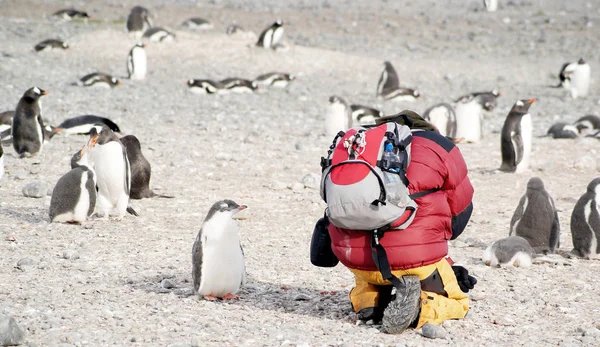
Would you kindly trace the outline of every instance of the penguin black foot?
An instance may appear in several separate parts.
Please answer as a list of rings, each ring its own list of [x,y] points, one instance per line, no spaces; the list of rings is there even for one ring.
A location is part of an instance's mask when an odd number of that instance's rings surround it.
[[[136,216],[136,217],[140,215],[130,206],[128,206],[126,210],[129,214]]]

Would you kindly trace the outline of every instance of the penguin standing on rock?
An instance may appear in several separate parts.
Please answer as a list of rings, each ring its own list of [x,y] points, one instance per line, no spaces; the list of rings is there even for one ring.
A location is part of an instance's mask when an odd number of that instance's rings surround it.
[[[485,264],[492,267],[508,266],[521,267],[530,267],[532,264],[532,259],[535,253],[533,249],[529,244],[526,239],[518,236],[511,236],[506,238],[496,241],[489,246],[484,252],[482,259]]]
[[[44,126],[42,118],[42,108],[39,98],[49,93],[37,87],[32,87],[26,91],[18,103],[15,113],[11,130],[13,141],[13,146],[15,150],[21,158],[35,155],[42,150],[44,142]]]
[[[600,214],[599,210],[600,206],[600,178],[595,178],[588,184],[586,193],[581,196],[577,202],[572,212],[570,225],[574,249],[570,253],[575,256],[590,259],[596,259],[600,258]]]
[[[386,61],[384,64],[384,69],[381,74],[378,83],[377,92],[377,96],[386,100],[403,101],[407,101],[411,102],[414,101],[421,96],[420,92],[414,89],[401,87],[399,85],[399,80],[396,71],[390,62]]]
[[[133,135],[127,135],[120,138],[121,143],[125,146],[131,169],[131,189],[129,195],[131,199],[139,199],[155,197],[172,198],[172,196],[162,195],[157,194],[150,189],[149,185],[151,174],[151,166],[147,159],[143,155],[141,149],[141,145],[137,137]]]
[[[256,45],[263,48],[268,49],[275,49],[279,46],[284,34],[284,23],[282,20],[278,20],[263,31],[259,37],[258,41]]]
[[[96,173],[98,193],[96,208],[96,212],[108,217],[111,212],[115,211],[120,219],[128,209],[129,198],[131,183],[131,170],[125,147],[112,130],[108,126],[104,125],[98,131],[95,127],[91,129],[88,143],[89,151],[89,159]]]
[[[329,99],[330,107],[329,105],[329,110],[326,114],[325,119],[325,131],[327,136],[332,137],[336,135],[340,131],[345,131],[349,129],[352,125],[352,111],[348,103],[342,98],[338,96],[331,96]]]
[[[86,145],[73,156],[71,163],[71,170],[60,178],[54,188],[52,194],[49,212],[51,222],[70,223],[84,223],[88,217],[92,215],[95,207],[97,194],[96,189],[96,180],[94,170],[88,162],[88,155],[89,147]]]
[[[131,9],[127,19],[126,26],[129,33],[135,37],[136,39],[140,38],[145,29],[152,27],[151,21],[149,17],[149,11],[145,8],[140,6],[136,6]]]
[[[246,281],[246,275],[244,257],[237,224],[231,217],[248,207],[244,205],[239,205],[231,200],[223,200],[215,203],[210,209],[194,242],[192,253],[192,275],[194,291],[208,300],[225,299],[232,299],[236,298],[235,294]]]
[[[144,44],[138,42],[131,49],[128,55],[127,60],[127,67],[128,75],[129,79],[136,80],[144,80],[147,70],[147,57]]]
[[[529,112],[530,105],[537,99],[531,99],[529,100],[519,100],[514,104],[505,121],[501,133],[501,144],[502,162],[500,171],[521,173],[528,168],[530,160],[532,143],[532,121]]]
[[[560,226],[557,211],[552,198],[544,188],[543,181],[538,177],[532,177],[527,184],[527,188],[525,193],[520,200],[511,220],[509,236],[519,236],[525,238],[536,253],[554,253],[559,246]]]

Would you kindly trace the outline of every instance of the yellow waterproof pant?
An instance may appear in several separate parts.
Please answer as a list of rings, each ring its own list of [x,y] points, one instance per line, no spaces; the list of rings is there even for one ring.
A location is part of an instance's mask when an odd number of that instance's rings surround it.
[[[442,280],[447,297],[434,293],[421,290],[421,310],[417,327],[419,328],[426,323],[440,324],[444,321],[450,319],[460,319],[464,318],[469,308],[469,300],[467,295],[461,291],[451,266],[445,258],[436,263],[425,266],[404,270],[396,270],[391,272],[398,278],[407,275],[417,275],[421,281],[428,277],[437,269]],[[376,307],[378,303],[379,294],[377,286],[386,285],[392,285],[389,281],[383,279],[380,271],[369,271],[350,269],[350,271],[354,273],[356,284],[349,295],[355,312],[357,312],[364,308],[372,307]]]

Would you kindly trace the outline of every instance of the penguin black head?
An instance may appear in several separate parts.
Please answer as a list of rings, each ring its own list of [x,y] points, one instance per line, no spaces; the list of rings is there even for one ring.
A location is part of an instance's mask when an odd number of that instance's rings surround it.
[[[581,65],[585,64],[586,63],[583,57],[582,57],[578,60],[578,64]]]
[[[112,130],[106,125],[100,125],[98,124],[91,128],[90,133],[90,138],[88,142],[88,149],[92,148],[97,144],[102,145],[107,143],[111,141],[118,140],[118,138]]]
[[[527,100],[527,99],[518,100],[513,106],[509,114],[527,114],[530,107],[532,103],[536,101],[536,99],[535,98]]]
[[[491,94],[497,97],[502,96],[502,93],[496,89],[493,89],[491,92]]]
[[[330,96],[329,101],[330,104],[340,103],[341,104],[346,104],[345,100],[338,96],[334,95],[335,96]]]
[[[542,180],[538,177],[533,177],[528,181],[527,186],[527,190],[540,190],[544,189],[544,185]]]
[[[110,83],[115,86],[116,86],[120,85],[120,81],[115,77],[110,77]]]
[[[600,184],[600,177],[594,179],[588,184],[587,188],[587,192],[597,194],[597,189]]]
[[[229,199],[225,199],[217,202],[213,204],[205,219],[206,222],[215,216],[221,214],[228,215],[231,217],[248,207],[245,205],[239,205],[235,202]]]
[[[284,21],[279,19],[277,19],[275,23],[274,22],[273,26],[278,27],[282,26],[284,25]]]
[[[49,94],[50,93],[37,87],[32,87],[25,92],[23,96],[24,99],[29,102],[34,102],[38,100],[41,96]]]

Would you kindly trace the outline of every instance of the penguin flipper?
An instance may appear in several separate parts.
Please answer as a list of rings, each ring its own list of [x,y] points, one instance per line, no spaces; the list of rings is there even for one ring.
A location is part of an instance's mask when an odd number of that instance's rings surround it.
[[[128,206],[126,210],[128,213],[137,217],[140,215],[130,206]]]
[[[241,282],[240,285],[243,286],[246,284],[247,277],[246,273],[246,269],[245,262],[244,263],[244,268],[242,274]],[[242,257],[244,257],[244,253],[243,248],[240,242],[240,249],[242,253]]]
[[[203,248],[203,241],[202,228],[198,234],[193,246],[192,253],[192,272],[193,288],[196,293],[200,288],[202,272]]]
[[[520,200],[518,205],[511,219],[509,232],[509,236],[516,236],[516,230],[514,230],[514,229],[523,216],[524,211],[524,207],[527,202],[527,197],[524,195]]]
[[[511,141],[513,145],[514,157],[514,166],[516,166],[522,161],[524,152],[522,136],[518,133],[516,132],[512,132],[511,135]]]
[[[557,248],[560,248],[560,226],[559,221],[558,214],[556,209],[554,209],[554,216],[550,234],[549,247],[551,252],[554,253]],[[552,199],[549,200],[552,202]]]

